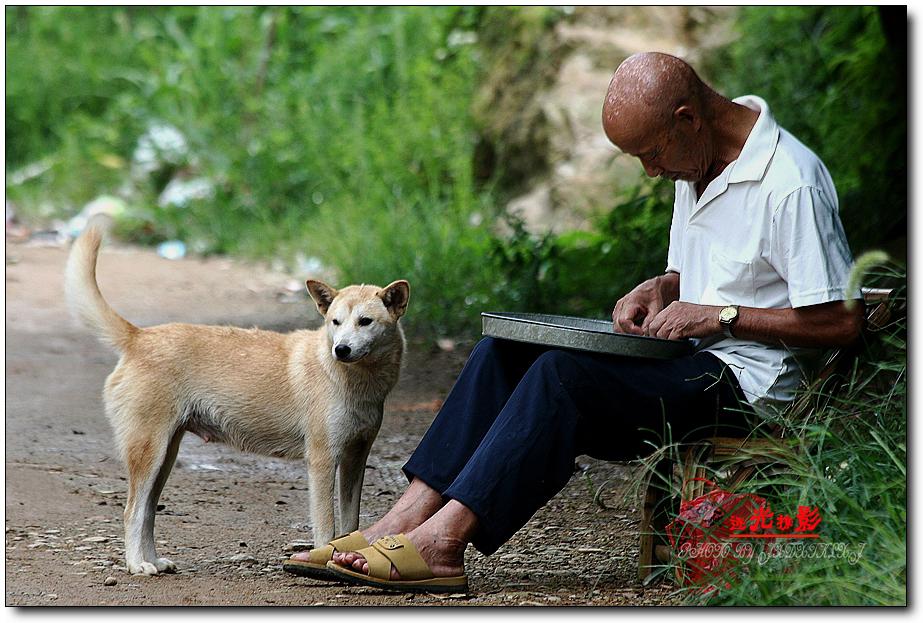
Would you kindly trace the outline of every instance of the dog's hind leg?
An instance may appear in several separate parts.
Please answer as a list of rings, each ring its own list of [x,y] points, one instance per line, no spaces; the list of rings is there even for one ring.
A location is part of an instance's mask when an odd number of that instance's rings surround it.
[[[164,486],[173,468],[185,430],[180,428],[173,435],[169,443],[166,454],[159,470],[152,492],[148,499],[148,505],[147,514],[151,519],[149,534],[149,540],[155,566],[159,572],[176,572],[176,566],[170,559],[157,557],[154,546],[153,533],[154,520],[158,503]]]
[[[183,433],[169,429],[159,431],[145,431],[139,428],[135,430],[134,436],[125,440],[124,452],[129,473],[129,490],[124,514],[125,528],[125,552],[128,571],[133,574],[155,575],[161,572],[175,570],[175,564],[164,558],[158,558],[153,535],[155,513],[158,498],[175,460]]]
[[[338,466],[339,484],[339,514],[341,532],[348,533],[358,529],[359,519],[360,501],[367,458],[372,445],[371,441],[359,440],[347,447],[342,455]]]

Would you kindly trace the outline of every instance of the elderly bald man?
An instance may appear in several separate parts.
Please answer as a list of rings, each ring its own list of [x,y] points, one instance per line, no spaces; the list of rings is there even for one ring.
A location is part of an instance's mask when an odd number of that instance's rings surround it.
[[[755,406],[790,400],[813,347],[842,344],[857,337],[862,312],[849,312],[843,301],[851,259],[837,213],[836,195],[829,175],[818,158],[775,123],[765,102],[753,95],[730,101],[707,87],[684,61],[664,54],[646,53],[627,58],[614,73],[603,107],[603,128],[613,144],[639,159],[648,175],[669,177],[677,185],[666,272],[639,285],[616,303],[612,316],[616,330],[671,339],[703,337],[713,344],[691,356],[669,361],[638,360],[484,339],[476,346],[438,415],[403,469],[410,484],[392,509],[371,526],[288,561],[287,571],[404,591],[465,591],[464,552],[469,542],[486,555],[494,552],[569,481],[577,454],[612,460],[630,460],[646,455],[663,442],[734,433],[752,426]]]

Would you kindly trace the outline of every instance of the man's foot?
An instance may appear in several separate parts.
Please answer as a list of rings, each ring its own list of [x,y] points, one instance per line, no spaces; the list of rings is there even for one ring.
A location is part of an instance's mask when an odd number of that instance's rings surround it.
[[[435,577],[451,577],[464,575],[464,553],[467,543],[460,540],[434,534],[425,524],[405,535],[417,549],[420,555],[427,564]],[[334,554],[334,561],[341,565],[350,567],[355,571],[368,575],[369,567],[365,558],[354,552],[347,552]],[[391,581],[401,579],[397,570],[392,566],[390,576]]]
[[[453,500],[417,528],[405,533],[429,567],[435,577],[452,577],[464,574],[464,555],[465,549],[477,525],[477,518],[468,508]],[[336,552],[333,557],[333,561],[340,566],[347,567],[364,574],[369,574],[368,564],[364,557],[356,552]],[[390,580],[400,580],[400,574],[392,566]]]
[[[415,478],[393,508],[378,521],[367,528],[360,531],[369,544],[373,543],[381,537],[389,535],[409,532],[421,525],[442,507],[443,502],[441,494],[431,488],[420,480]],[[296,560],[310,561],[310,551],[293,554],[292,558]],[[342,552],[335,552],[334,560]],[[315,544],[317,549],[325,544]]]

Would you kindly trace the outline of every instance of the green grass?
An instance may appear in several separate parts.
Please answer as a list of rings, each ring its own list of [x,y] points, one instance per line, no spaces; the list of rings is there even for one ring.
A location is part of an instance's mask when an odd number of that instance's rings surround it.
[[[477,9],[412,7],[270,8],[225,7],[121,8],[8,8],[8,167],[21,167],[44,158],[51,168],[31,180],[8,186],[8,193],[27,221],[67,218],[98,194],[120,194],[130,207],[118,231],[148,243],[169,238],[184,238],[196,251],[282,259],[294,270],[296,257],[316,257],[333,272],[339,284],[357,282],[385,284],[401,277],[411,281],[415,304],[409,319],[431,334],[465,331],[490,288],[490,265],[486,263],[494,205],[489,188],[477,190],[471,174],[476,135],[469,109],[478,69],[476,46],[449,35],[471,29]],[[176,127],[188,143],[188,152],[142,180],[130,177],[129,165],[138,138],[154,123]],[[191,201],[183,207],[159,207],[155,199],[176,173],[212,180],[214,196]]]
[[[513,223],[511,238],[497,233],[503,197],[494,182],[474,179],[475,149],[479,134],[472,110],[487,51],[475,42],[486,18],[494,37],[504,21],[530,16],[533,31],[555,16],[547,10],[485,12],[476,7],[362,7],[320,8],[174,7],[170,8],[32,7],[8,10],[8,166],[14,173],[35,162],[46,162],[47,170],[29,180],[8,182],[7,192],[27,222],[70,217],[100,194],[120,195],[129,205],[116,230],[127,239],[150,244],[179,237],[197,254],[223,253],[280,260],[295,274],[300,270],[298,259],[316,258],[337,285],[410,280],[413,300],[406,322],[419,335],[473,338],[480,332],[479,312],[490,309],[568,313],[607,317],[618,296],[663,267],[670,207],[665,184],[649,184],[624,203],[614,189],[611,214],[592,231],[540,237]],[[131,163],[137,143],[153,124],[172,127],[182,134],[189,149],[169,157],[153,172],[139,177]],[[158,206],[156,199],[172,176],[210,179],[214,194],[177,206]],[[536,56],[521,51],[519,62],[531,68]]]
[[[737,491],[755,493],[765,498],[773,512],[795,515],[799,506],[817,507],[822,517],[819,542],[801,541],[813,545],[823,544],[843,554],[804,558],[757,556],[745,563],[730,587],[705,594],[697,587],[678,588],[688,603],[714,605],[906,605],[907,568],[907,409],[905,276],[898,269],[886,269],[873,277],[882,285],[895,288],[893,322],[874,338],[835,390],[829,385],[807,392],[813,408],[808,420],[795,420],[782,411],[766,419],[782,426],[790,445],[782,446],[780,463],[761,451],[751,451],[747,457],[763,462],[758,474]],[[720,484],[723,474],[719,470],[706,475]],[[662,569],[670,575],[672,567]]]

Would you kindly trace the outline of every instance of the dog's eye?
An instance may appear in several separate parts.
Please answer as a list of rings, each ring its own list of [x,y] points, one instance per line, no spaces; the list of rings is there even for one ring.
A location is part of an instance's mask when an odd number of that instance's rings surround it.
[[[371,324],[372,323],[372,319],[371,318],[363,317],[358,320],[358,325],[361,326],[366,326]]]
[[[340,321],[336,319],[333,319],[332,322],[335,326],[339,326],[340,325]]]

